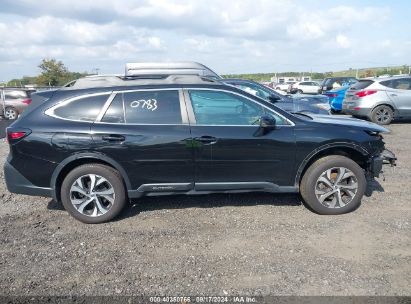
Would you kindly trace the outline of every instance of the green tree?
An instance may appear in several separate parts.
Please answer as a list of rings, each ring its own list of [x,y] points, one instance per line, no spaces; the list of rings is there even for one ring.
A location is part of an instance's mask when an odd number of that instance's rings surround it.
[[[68,73],[69,73],[67,69],[62,62],[55,59],[43,59],[39,66],[38,66],[41,70],[41,74],[37,78],[37,84],[42,85],[51,86],[55,86],[64,84],[64,82],[68,77]]]

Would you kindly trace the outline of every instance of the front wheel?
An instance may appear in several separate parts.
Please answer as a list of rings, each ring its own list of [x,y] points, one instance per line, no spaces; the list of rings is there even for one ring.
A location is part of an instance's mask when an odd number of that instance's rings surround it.
[[[320,159],[315,162],[308,168],[303,177],[300,184],[300,193],[305,202],[311,209],[320,214],[333,215],[341,214],[351,212],[359,207],[366,188],[366,179],[363,169],[355,162],[347,157],[336,155],[332,155]]]
[[[62,202],[66,210],[76,219],[84,223],[93,223],[93,224],[106,222],[116,217],[122,210],[126,204],[127,199],[126,190],[122,179],[119,173],[111,167],[99,164],[86,164],[75,168],[66,176],[62,184],[61,191],[61,196]]]

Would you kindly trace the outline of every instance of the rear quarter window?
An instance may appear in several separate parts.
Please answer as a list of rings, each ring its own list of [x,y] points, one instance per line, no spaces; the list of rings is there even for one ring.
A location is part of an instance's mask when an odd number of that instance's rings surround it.
[[[71,120],[84,121],[95,121],[97,117],[108,98],[110,94],[106,94],[102,95],[92,96],[85,97],[68,102],[56,107],[53,111],[53,115],[62,118]]]

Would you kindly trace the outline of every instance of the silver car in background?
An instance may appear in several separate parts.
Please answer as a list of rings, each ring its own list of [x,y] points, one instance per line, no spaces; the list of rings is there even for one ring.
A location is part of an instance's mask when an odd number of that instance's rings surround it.
[[[411,118],[411,76],[401,76],[397,77],[368,79],[362,79],[357,83],[352,85],[346,92],[342,108],[343,113],[350,114],[355,117],[366,118],[378,124],[385,125],[390,124],[394,118]]]
[[[31,91],[26,89],[20,88],[11,88],[5,87],[7,88],[0,88],[0,116],[10,120],[14,120],[18,118],[18,117],[28,106],[31,102]]]

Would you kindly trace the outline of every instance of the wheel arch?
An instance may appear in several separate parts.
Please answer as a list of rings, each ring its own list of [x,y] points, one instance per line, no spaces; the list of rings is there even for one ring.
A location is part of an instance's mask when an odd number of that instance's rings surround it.
[[[362,147],[354,143],[337,143],[327,144],[317,148],[307,155],[301,163],[297,171],[295,182],[295,186],[299,187],[301,180],[304,175],[306,171],[314,162],[323,157],[331,155],[338,155],[345,156],[351,159],[357,163],[361,168],[366,169],[367,167],[368,158],[367,156],[369,153]]]
[[[381,102],[373,106],[371,111],[369,112],[373,113],[373,112],[377,107],[382,106],[387,106],[392,109],[394,116],[399,113],[398,112],[398,111],[395,105],[394,104],[394,103],[387,101],[383,101],[385,102]]]
[[[126,186],[127,190],[131,190],[131,184],[127,174],[123,167],[117,162],[109,157],[105,155],[93,153],[82,153],[80,154],[72,155],[61,162],[54,171],[51,179],[51,183],[52,195],[54,200],[59,201],[60,199],[60,191],[62,183],[66,175],[73,169],[78,166],[90,163],[96,163],[105,165],[117,170],[120,174]]]

